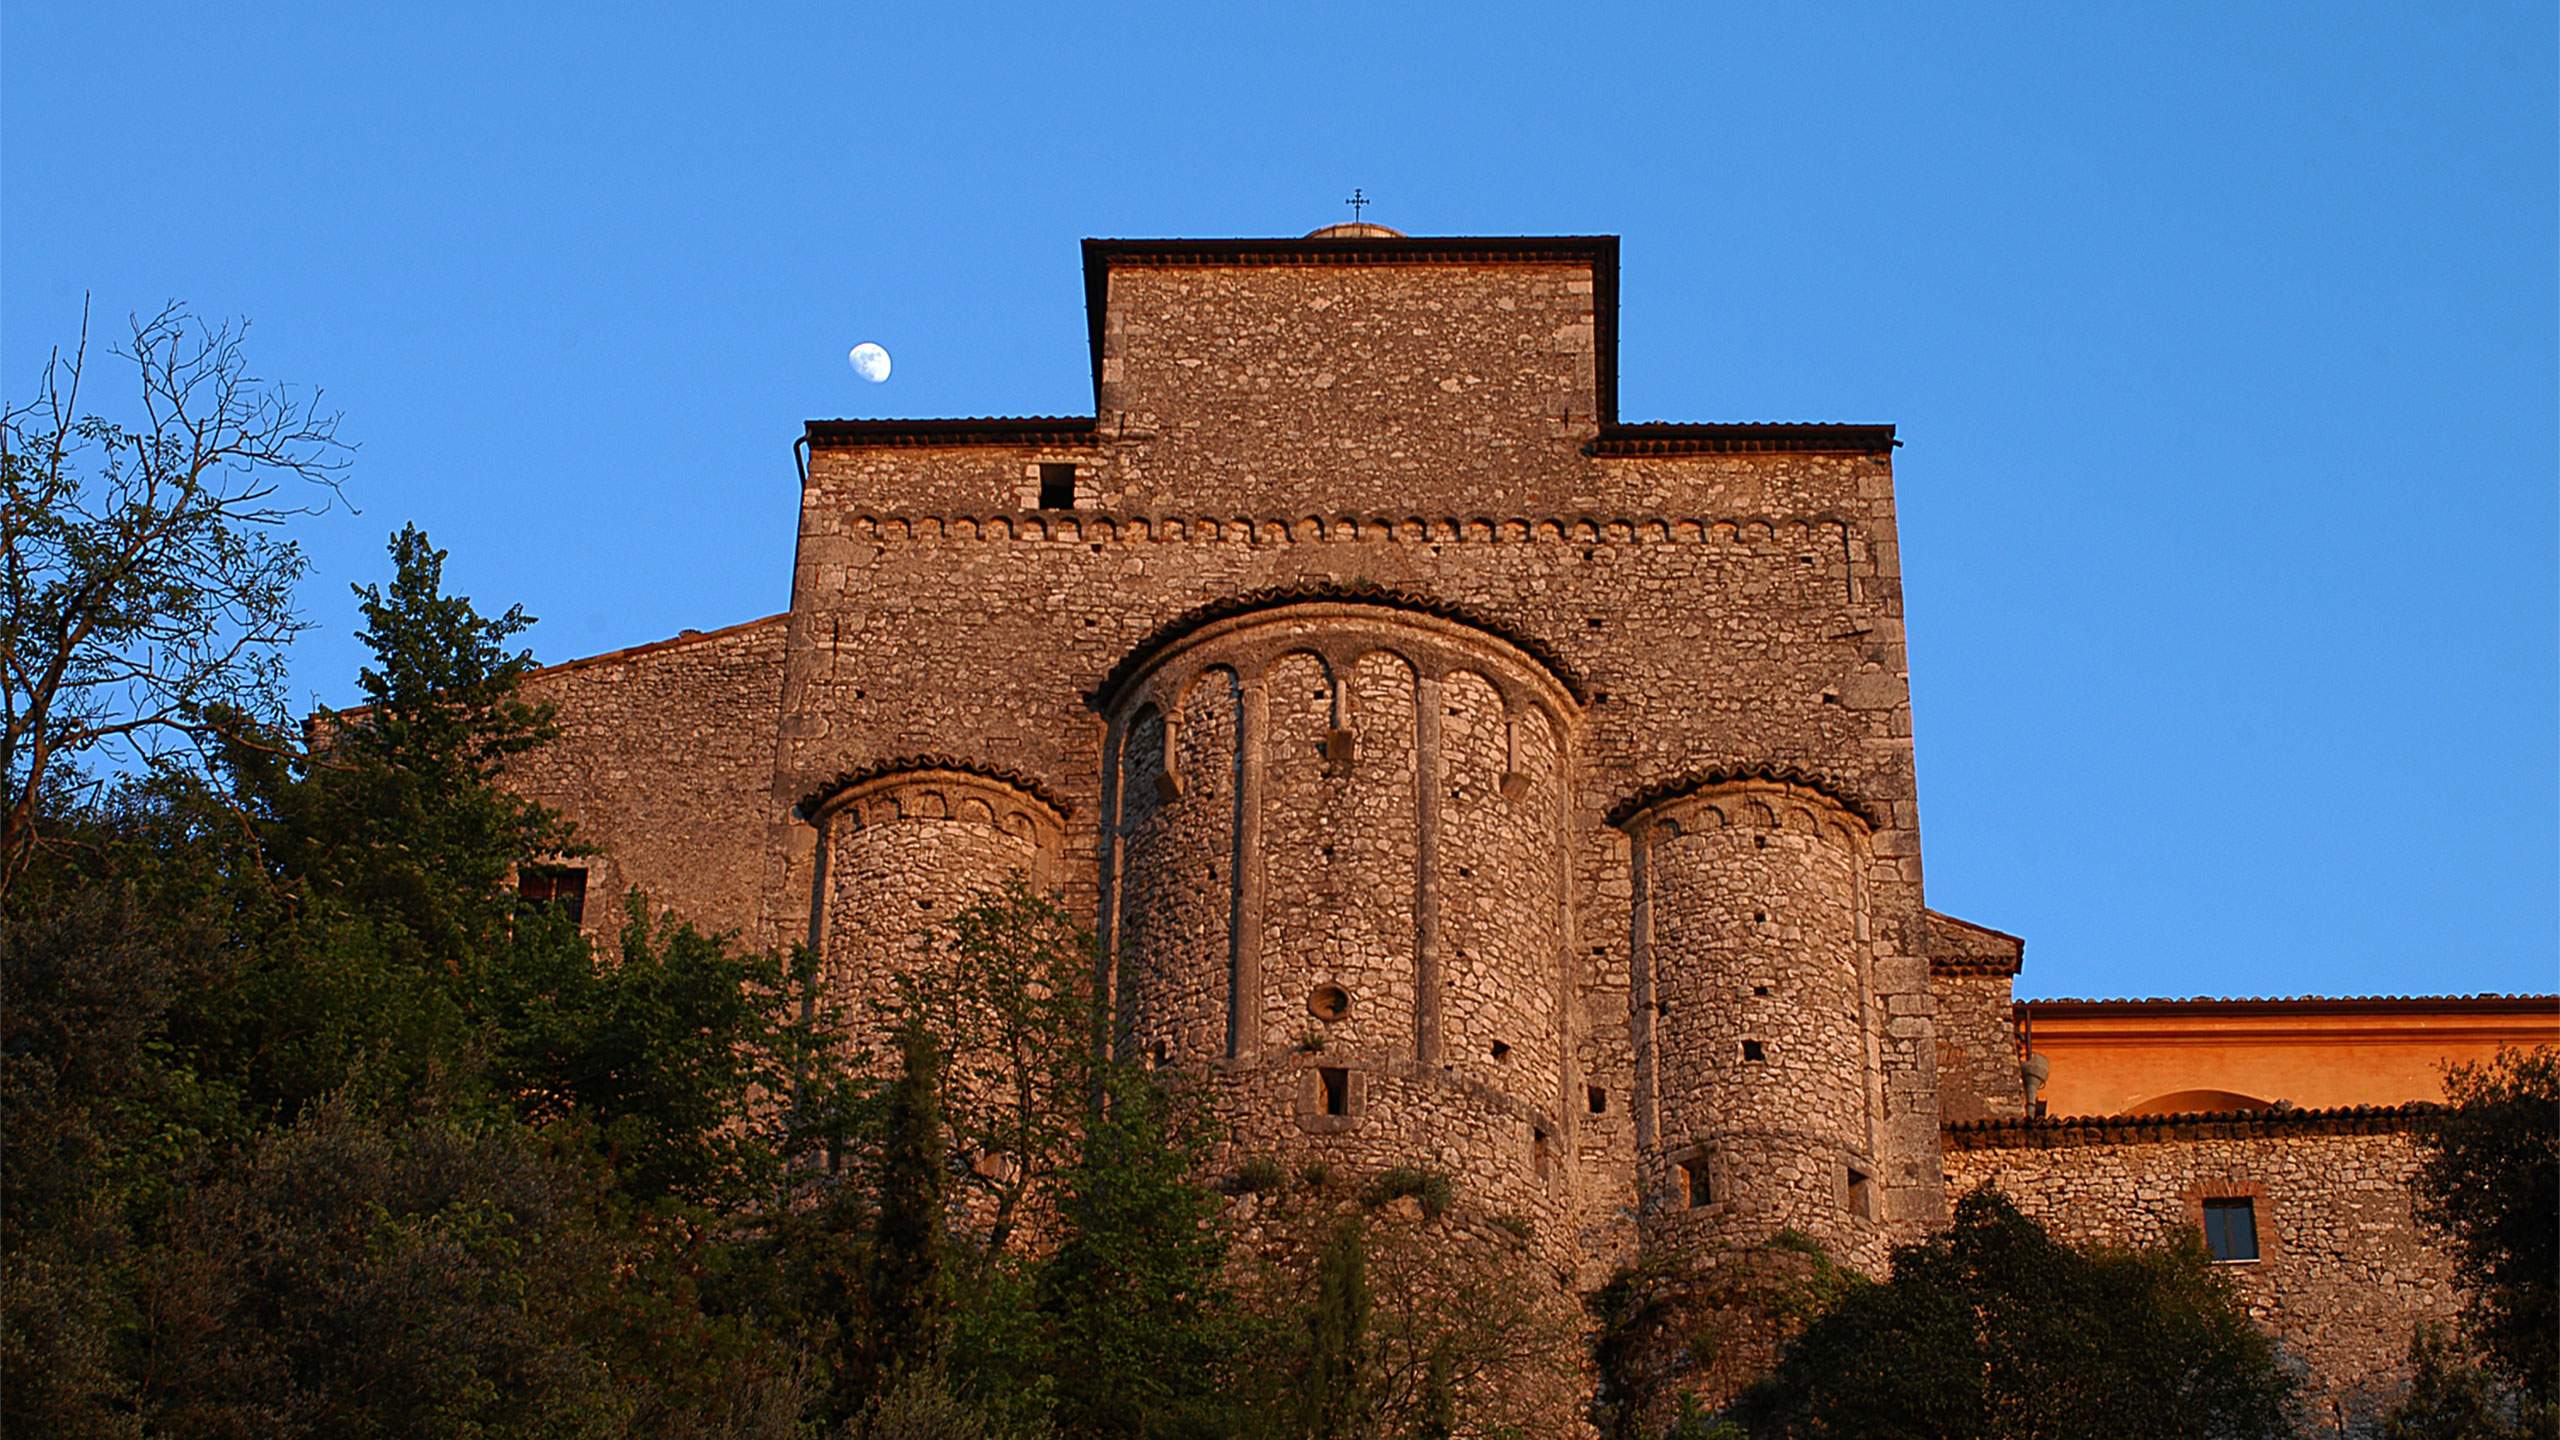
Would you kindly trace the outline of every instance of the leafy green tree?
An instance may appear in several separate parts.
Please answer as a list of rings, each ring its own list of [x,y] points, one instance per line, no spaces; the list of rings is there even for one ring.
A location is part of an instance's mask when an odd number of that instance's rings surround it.
[[[1095,939],[1050,895],[1039,893],[1016,875],[958,911],[934,941],[934,961],[906,978],[896,1011],[933,1031],[947,1070],[946,1111],[955,1175],[985,1222],[975,1229],[974,1246],[984,1261],[1004,1257],[1028,1221],[1045,1221],[1042,1203],[1055,1200],[1056,1178],[1073,1156],[1093,1094],[1100,1045],[1092,986],[1096,956]]]
[[[1072,1437],[1168,1437],[1231,1434],[1224,1399],[1240,1334],[1231,1328],[1236,1307],[1224,1283],[1225,1240],[1216,1225],[1218,1198],[1199,1179],[1208,1144],[1202,1119],[1146,1072],[1116,1065],[1101,1070],[1102,1104],[1087,1120],[1079,1152],[1062,1177],[1061,1244],[1040,1275],[1039,1298],[1055,1339],[1048,1359],[1059,1432]]]
[[[2420,1133],[2424,1152],[2414,1185],[2418,1215],[2451,1240],[2457,1273],[2466,1290],[2466,1323],[2493,1363],[2535,1405],[2548,1411],[2560,1401],[2560,1211],[2560,1049],[2502,1050],[2491,1063],[2451,1065],[2445,1074],[2449,1107]]]
[[[1982,1189],[1960,1198],[1950,1231],[1896,1251],[1890,1281],[1852,1289],[1797,1337],[1769,1376],[1744,1394],[1735,1413],[1754,1436],[1848,1436],[1983,1440],[2066,1435],[2088,1440],[2157,1435],[2164,1417],[2174,1417],[2181,1434],[2218,1440],[2291,1435],[2295,1421],[2294,1381],[2279,1365],[2275,1350],[2195,1244],[2157,1250],[2084,1252],[2059,1243],[1993,1190]]]

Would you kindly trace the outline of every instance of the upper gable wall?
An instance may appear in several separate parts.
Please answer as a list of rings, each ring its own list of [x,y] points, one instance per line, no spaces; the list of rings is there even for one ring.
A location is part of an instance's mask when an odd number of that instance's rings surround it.
[[[1104,500],[1116,508],[1282,513],[1426,509],[1533,514],[1585,499],[1591,467],[1581,450],[1599,432],[1594,268],[1586,261],[1489,263],[1435,260],[1429,263],[1114,265],[1108,270],[1098,384],[1101,434],[1136,440]]]

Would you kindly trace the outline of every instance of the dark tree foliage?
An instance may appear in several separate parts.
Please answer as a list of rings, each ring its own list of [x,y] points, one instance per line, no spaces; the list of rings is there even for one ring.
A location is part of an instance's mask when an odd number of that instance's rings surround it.
[[[2560,1050],[2546,1047],[2530,1051],[2502,1050],[2491,1063],[2450,1066],[2445,1079],[2450,1106],[2421,1133],[2424,1155],[2414,1185],[2419,1215],[2451,1240],[2457,1271],[2467,1293],[2467,1325],[2496,1367],[2542,1408],[2560,1404],[2560,1199]]]
[[[241,723],[207,779],[179,769],[134,780],[63,816],[57,844],[30,853],[0,919],[0,1088],[11,1144],[0,1203],[7,1314],[0,1336],[0,1419],[11,1434],[791,1435],[803,1419],[788,1317],[717,1301],[714,1282],[744,1296],[782,1288],[738,1278],[763,1263],[790,1160],[840,1121],[841,1076],[805,1073],[828,1046],[781,996],[801,975],[670,924],[635,924],[617,964],[600,964],[566,924],[516,913],[508,882],[515,868],[565,846],[565,829],[494,785],[507,759],[540,742],[543,720],[512,693],[522,660],[503,651],[513,619],[490,622],[441,589],[439,553],[406,531],[388,591],[367,591],[370,709],[327,722],[315,753]],[[761,1104],[785,1076],[808,1081],[804,1106]]]
[[[2198,1245],[2163,1250],[2082,1252],[2060,1243],[1987,1188],[1961,1198],[1950,1232],[1896,1251],[1890,1281],[1851,1290],[1791,1343],[1776,1369],[1737,1403],[1736,1415],[1754,1436],[2005,1440],[2055,1436],[2108,1440],[2157,1436],[2170,1423],[2182,1435],[2224,1440],[2292,1435],[2295,1385]]]
[[[2410,1355],[2412,1377],[2408,1392],[2378,1425],[2377,1440],[2560,1440],[2560,1409],[2527,1400],[2510,1380],[2485,1365],[2455,1338],[2422,1326],[2413,1340]]]

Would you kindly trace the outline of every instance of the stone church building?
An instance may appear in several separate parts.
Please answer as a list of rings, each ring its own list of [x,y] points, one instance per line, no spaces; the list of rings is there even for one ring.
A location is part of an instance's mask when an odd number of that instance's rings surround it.
[[[565,733],[519,780],[599,848],[576,869],[527,878],[609,927],[625,889],[764,946],[809,941],[848,994],[876,993],[925,928],[1013,873],[1060,892],[1097,929],[1119,1045],[1203,1079],[1235,1152],[1360,1172],[1424,1163],[1459,1177],[1461,1200],[1522,1220],[1562,1290],[1588,1289],[1634,1259],[1698,1266],[1789,1226],[1866,1271],[1947,1217],[1951,1195],[1992,1182],[2067,1235],[2139,1241],[2202,1226],[2263,1321],[2345,1405],[2397,1366],[2414,1321],[2453,1313],[2449,1266],[2410,1218],[2411,1107],[2435,1095],[2432,1061],[2560,1034],[2552,1000],[2012,1003],[2020,939],[1931,909],[1924,885],[1888,424],[1626,423],[1617,416],[1618,241],[1612,237],[1415,238],[1356,224],[1293,239],[1086,241],[1092,415],[808,423],[789,612],[539,671]],[[2105,1096],[2094,1119],[2052,1104],[2063,1093]]]

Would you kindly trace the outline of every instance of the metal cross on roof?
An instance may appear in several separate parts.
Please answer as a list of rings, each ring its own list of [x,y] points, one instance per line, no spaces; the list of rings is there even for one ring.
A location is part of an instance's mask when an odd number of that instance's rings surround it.
[[[1354,224],[1360,223],[1363,208],[1374,201],[1364,195],[1360,187],[1355,187],[1353,195],[1343,202],[1354,209]]]

